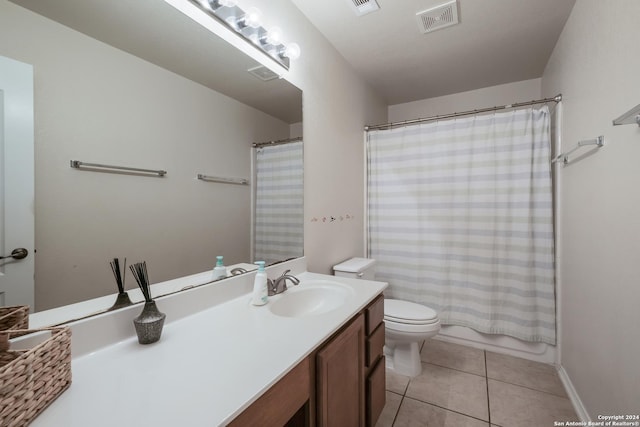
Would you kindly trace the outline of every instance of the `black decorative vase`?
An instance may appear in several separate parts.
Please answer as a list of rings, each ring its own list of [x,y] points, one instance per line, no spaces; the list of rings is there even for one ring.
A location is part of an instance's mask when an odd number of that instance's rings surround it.
[[[128,306],[132,304],[132,302],[129,297],[127,292],[122,292],[124,293],[119,293],[115,302],[108,310],[109,311],[115,310],[121,308]]]
[[[166,315],[158,310],[155,301],[148,302],[145,302],[143,310],[141,314],[133,320],[137,335],[140,344],[150,344],[159,341],[161,336],[163,326]]]

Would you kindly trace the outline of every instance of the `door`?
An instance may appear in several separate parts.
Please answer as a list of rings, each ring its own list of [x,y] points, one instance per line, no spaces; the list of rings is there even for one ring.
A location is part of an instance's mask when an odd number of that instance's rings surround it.
[[[0,256],[4,257],[0,262],[0,306],[9,305],[29,305],[34,311],[34,125],[33,90],[33,69],[31,65],[0,56]],[[11,257],[12,252],[17,256]]]

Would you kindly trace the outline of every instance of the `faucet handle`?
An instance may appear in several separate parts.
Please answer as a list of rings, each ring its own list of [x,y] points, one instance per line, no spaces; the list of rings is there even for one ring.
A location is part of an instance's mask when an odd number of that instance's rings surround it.
[[[276,295],[277,291],[277,279],[275,280],[273,280],[269,278],[267,278],[267,284],[268,296],[271,296]]]
[[[282,273],[280,277],[284,277],[284,276],[288,275],[288,273],[292,270],[288,269],[286,270]]]

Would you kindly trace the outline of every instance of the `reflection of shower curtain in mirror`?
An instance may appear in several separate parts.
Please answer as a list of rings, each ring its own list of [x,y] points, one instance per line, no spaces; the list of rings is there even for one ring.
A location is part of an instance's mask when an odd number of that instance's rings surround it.
[[[263,260],[268,264],[273,262],[303,255],[303,142],[299,142],[256,148],[255,175],[256,180],[255,193],[255,222],[254,245],[254,260]]]
[[[509,335],[523,340],[555,344],[554,245],[552,191],[550,164],[550,113],[545,105],[539,109],[528,109],[372,132],[368,133],[369,219],[370,256],[378,260],[376,278],[389,282],[388,296],[422,303],[437,310],[443,324],[466,326],[485,333]]]

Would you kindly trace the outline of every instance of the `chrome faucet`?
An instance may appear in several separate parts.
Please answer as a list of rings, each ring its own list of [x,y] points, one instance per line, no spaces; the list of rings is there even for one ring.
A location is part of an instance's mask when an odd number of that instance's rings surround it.
[[[293,284],[295,286],[299,284],[299,279],[294,276],[288,274],[291,270],[286,270],[283,274],[274,280],[268,279],[268,295],[271,296],[281,293],[285,292],[287,289],[287,280],[291,281]]]
[[[230,271],[231,275],[235,276],[236,275],[242,274],[247,272],[248,270],[245,269],[241,267],[236,267]]]

